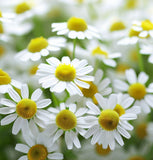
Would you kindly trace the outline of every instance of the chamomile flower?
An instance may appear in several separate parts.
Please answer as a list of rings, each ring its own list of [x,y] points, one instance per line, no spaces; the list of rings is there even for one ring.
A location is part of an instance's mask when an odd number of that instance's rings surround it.
[[[94,74],[95,80],[92,82],[86,82],[91,86],[88,89],[86,88],[79,87],[81,91],[83,94],[83,96],[77,96],[79,95],[70,96],[72,97],[68,98],[67,103],[73,103],[77,102],[79,107],[85,107],[86,103],[88,100],[92,100],[96,105],[97,103],[97,102],[95,98],[95,94],[98,93],[99,93],[103,96],[107,96],[108,95],[112,92],[112,88],[110,87],[109,86],[111,82],[109,78],[104,78],[104,74],[102,70],[99,69],[95,74],[95,76]]]
[[[114,88],[118,91],[125,92],[135,99],[135,105],[140,106],[142,112],[145,113],[149,113],[150,111],[150,107],[153,107],[152,101],[153,97],[153,95],[150,93],[153,93],[153,86],[152,82],[147,88],[145,85],[145,84],[148,80],[149,79],[148,75],[144,72],[140,72],[137,79],[137,76],[134,70],[132,69],[128,69],[130,70],[126,70],[125,75],[126,75],[126,79],[128,83],[125,82],[121,80],[114,80]]]
[[[86,133],[85,128],[87,127],[83,119],[83,115],[87,112],[87,108],[81,108],[77,110],[76,107],[77,107],[76,104],[72,104],[66,105],[63,103],[60,104],[60,109],[51,108],[51,106],[48,110],[54,114],[51,118],[50,123],[45,131],[47,135],[53,137],[53,142],[54,142],[60,137],[64,134],[66,145],[68,149],[72,149],[73,147],[73,143],[77,148],[81,148],[81,146],[80,142],[78,138],[78,132],[80,135],[84,135],[85,131]]]
[[[17,143],[15,149],[18,151],[23,153],[25,154],[18,159],[21,160],[19,159],[25,160],[53,160],[58,159],[56,160],[63,159],[63,154],[58,152],[57,151],[57,145],[53,144],[50,138],[42,133],[37,133],[37,134],[27,138],[31,140],[29,140],[27,141],[25,137],[25,140],[27,144]]]
[[[45,56],[49,55],[49,52],[52,51],[59,51],[60,49],[60,47],[64,47],[65,43],[65,39],[63,38],[58,38],[52,37],[47,39],[43,37],[36,37],[38,38],[31,39],[31,40],[28,45],[27,48],[28,49],[25,49],[19,52],[16,56],[16,58],[17,58],[23,61],[28,61],[30,58],[32,61],[36,61],[40,60],[41,56]]]
[[[86,39],[84,38],[90,39],[94,37],[99,38],[100,38],[100,36],[97,30],[93,27],[87,24],[85,20],[81,18],[75,17],[71,17],[67,22],[59,23],[54,23],[50,26],[54,29],[52,29],[53,32],[57,31],[57,35],[68,35],[69,38],[74,39],[78,38],[79,39]]]
[[[9,74],[1,69],[0,70],[0,93],[4,93],[3,94],[8,92],[8,89],[13,87],[13,86],[19,89],[21,88],[21,83],[11,78]]]
[[[21,129],[23,132],[26,131],[26,128],[30,119],[36,123],[38,125],[43,128],[46,128],[45,123],[47,120],[47,114],[48,112],[43,110],[43,108],[47,107],[51,102],[51,100],[49,99],[45,99],[39,100],[40,96],[42,95],[42,91],[39,89],[35,90],[32,94],[30,99],[29,96],[29,90],[27,85],[25,84],[24,83],[21,87],[21,97],[13,88],[9,88],[8,91],[8,93],[10,97],[12,100],[7,99],[3,98],[0,100],[0,104],[1,104],[7,107],[1,107],[0,109],[0,113],[6,115],[8,115],[1,120],[1,125],[6,125],[11,123],[14,121],[13,127],[12,129],[12,133],[16,135]]]
[[[56,92],[60,93],[64,91],[66,89],[70,94],[71,95],[78,94],[82,96],[82,92],[81,91],[78,87],[79,86],[83,88],[89,88],[89,84],[82,81],[93,81],[94,79],[94,77],[93,76],[85,75],[89,73],[93,70],[93,67],[91,66],[87,66],[88,64],[86,60],[79,60],[75,58],[71,62],[69,57],[62,57],[61,63],[57,58],[53,57],[52,57],[45,60],[50,64],[46,64],[42,63],[38,66],[38,70],[36,74],[37,75],[41,77],[39,80],[39,83],[43,85],[41,86],[44,88],[50,88],[51,93],[52,92]]]
[[[105,149],[109,146],[111,150],[115,150],[115,139],[122,147],[124,144],[123,140],[121,136],[121,135],[128,139],[131,137],[127,130],[132,130],[133,126],[129,123],[126,121],[131,120],[132,120],[137,118],[137,114],[139,111],[139,107],[132,107],[131,110],[126,108],[130,107],[133,102],[133,98],[129,97],[123,97],[113,94],[112,93],[108,99],[104,98],[98,93],[95,96],[100,106],[100,109],[98,106],[91,102],[87,102],[87,105],[89,109],[88,113],[92,114],[91,116],[87,116],[85,119],[86,122],[90,124],[90,127],[84,136],[86,138],[88,138],[92,136],[91,143],[92,145],[98,143],[98,144],[102,144],[104,149]]]

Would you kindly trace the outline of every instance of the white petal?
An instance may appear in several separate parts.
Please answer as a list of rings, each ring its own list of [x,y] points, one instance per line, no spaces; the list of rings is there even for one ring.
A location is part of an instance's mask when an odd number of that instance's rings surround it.
[[[114,132],[114,136],[118,143],[122,146],[124,145],[123,139],[122,138],[118,132]]]
[[[144,84],[147,82],[149,77],[145,72],[141,72],[138,77],[138,81],[139,83]]]
[[[63,59],[61,60],[62,62],[63,63],[67,65],[71,64],[70,63],[70,58],[67,56],[61,58]]]
[[[99,69],[98,69],[95,74],[95,78],[94,82],[96,85],[99,84],[99,83],[103,76],[103,71]]]
[[[19,102],[21,99],[17,92],[12,88],[10,88],[9,87],[8,92],[10,96],[15,102]]]
[[[25,155],[21,157],[17,160],[28,160],[28,159],[27,155]]]
[[[96,92],[95,97],[98,102],[98,103],[102,109],[105,109],[107,105],[107,103],[106,99],[102,97],[98,92],[97,94]]]
[[[87,139],[93,135],[98,129],[99,128],[98,125],[95,125],[90,128],[88,130],[84,136],[86,139]]]
[[[61,153],[51,153],[53,154],[48,154],[47,158],[48,157],[50,159],[55,159],[60,160],[58,159],[63,159],[63,154]]]
[[[20,117],[18,117],[15,121],[13,125],[12,132],[14,135],[17,135],[21,128],[22,122],[22,118]]]
[[[76,147],[77,148],[81,148],[81,145],[76,133],[75,133],[71,130],[70,132],[71,138],[73,142]]]
[[[33,101],[37,101],[40,97],[42,94],[42,90],[39,88],[37,89],[32,93],[31,98]]]
[[[16,150],[23,153],[28,153],[29,149],[30,149],[27,145],[23,144],[16,144],[15,149]]]
[[[25,98],[29,98],[29,90],[27,84],[23,84],[21,87],[21,95],[23,99]]]
[[[137,118],[137,115],[133,113],[127,113],[123,115],[119,118],[122,120],[133,120]]]
[[[117,96],[115,94],[111,94],[108,99],[107,104],[108,109],[114,109],[117,103]]]
[[[86,66],[86,67],[78,69],[77,68],[77,73],[75,73],[79,76],[80,76],[90,73],[92,70],[93,72],[93,67],[91,66]]]
[[[135,100],[131,97],[130,97],[126,98],[126,99],[122,101],[120,105],[126,109],[127,108],[131,106],[134,101]]]
[[[116,64],[115,60],[111,59],[104,59],[103,62],[107,65],[113,67],[117,66],[116,65]]]
[[[0,114],[9,114],[15,112],[16,109],[15,108],[13,109],[9,107],[2,107],[4,108],[0,108]]]
[[[16,112],[15,114],[12,114],[7,116],[1,120],[1,125],[5,125],[9,124],[14,121],[17,117],[17,116]]]
[[[9,107],[15,107],[16,105],[17,104],[12,101],[8,99],[2,98],[0,101],[1,104]]]
[[[49,58],[46,60],[51,66],[57,67],[60,63],[60,62],[57,58],[53,57]]]
[[[114,80],[114,88],[115,88],[121,91],[127,91],[129,87],[128,84],[120,80],[116,80],[118,79]]]
[[[84,115],[87,111],[89,109],[85,108],[79,108],[75,114],[77,118],[78,117]]]
[[[53,92],[61,93],[62,92],[66,89],[66,82],[59,81],[51,90]]]
[[[99,115],[101,111],[100,110],[95,104],[89,101],[87,101],[86,104],[90,110],[91,110],[97,115]]]
[[[70,132],[66,131],[65,134],[65,141],[68,149],[72,149],[73,148],[73,144],[72,140],[70,136]]]
[[[44,108],[48,106],[50,103],[51,105],[51,100],[49,99],[44,99],[36,102],[37,106],[37,108]]]
[[[123,128],[119,126],[118,125],[117,129],[121,135],[128,139],[131,137],[129,133]]]
[[[81,81],[77,79],[75,79],[74,82],[79,86],[83,88],[87,88],[87,90],[90,86],[88,83]]]
[[[63,130],[59,129],[56,133],[53,139],[53,143],[54,142],[63,134]]]
[[[126,73],[126,77],[129,83],[132,84],[137,82],[137,77],[135,71],[132,69],[128,69],[127,71],[126,69],[125,75]]]

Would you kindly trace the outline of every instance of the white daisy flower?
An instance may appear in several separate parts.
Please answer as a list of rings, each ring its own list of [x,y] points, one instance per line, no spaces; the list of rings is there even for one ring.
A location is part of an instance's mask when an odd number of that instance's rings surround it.
[[[57,35],[68,35],[69,38],[74,39],[78,38],[79,39],[83,39],[87,38],[90,39],[94,37],[99,38],[100,38],[100,36],[97,30],[93,27],[87,24],[85,20],[81,18],[75,17],[71,17],[67,22],[59,23],[54,23],[50,26],[54,29],[52,29],[53,32],[57,31]]]
[[[40,60],[41,56],[48,56],[50,51],[59,51],[60,49],[60,47],[64,47],[65,45],[65,39],[61,37],[58,38],[54,37],[53,37],[46,39],[43,37],[38,37],[33,39],[29,42],[29,43],[27,47],[27,49],[25,49],[19,52],[16,56],[16,58],[17,58],[23,61],[28,61],[30,58],[32,61],[36,61]]]
[[[140,48],[140,53],[145,55],[149,55],[148,62],[153,63],[153,41],[152,40],[148,40],[150,41],[147,41],[141,44],[140,46],[141,50]]]
[[[56,160],[63,159],[63,154],[57,152],[57,146],[54,144],[53,144],[51,139],[47,136],[42,133],[40,133],[35,135],[30,139],[29,136],[27,141],[25,137],[25,140],[27,144],[17,143],[15,149],[18,151],[23,153],[25,154],[18,159],[19,160],[37,160],[53,160],[58,159]]]
[[[83,94],[83,96],[75,95],[70,97],[66,102],[68,104],[77,102],[78,106],[81,107],[85,107],[86,103],[88,100],[92,100],[96,105],[97,103],[97,102],[95,98],[95,94],[98,93],[99,93],[103,96],[107,96],[108,95],[112,92],[112,88],[109,87],[109,86],[111,82],[109,78],[104,78],[104,74],[102,70],[98,69],[94,76],[95,78],[96,79],[92,82],[86,82],[91,86],[88,89],[86,88],[79,87],[81,91]]]
[[[133,102],[133,98],[129,97],[125,97],[120,95],[118,96],[112,93],[108,99],[104,98],[98,93],[95,96],[100,106],[100,109],[98,106],[91,102],[87,102],[87,105],[89,109],[90,109],[88,113],[92,114],[92,116],[87,116],[85,119],[86,122],[90,124],[90,127],[86,133],[84,137],[88,138],[92,136],[91,143],[92,145],[98,143],[98,144],[102,144],[103,148],[105,149],[109,146],[111,150],[115,150],[115,139],[122,147],[124,144],[123,140],[121,136],[121,135],[128,139],[131,137],[127,130],[132,130],[133,126],[129,123],[126,121],[131,120],[138,118],[137,117],[137,113],[139,113],[139,107],[135,106],[136,107],[133,106],[130,110],[126,108],[130,107]]]
[[[42,109],[48,106],[51,102],[51,100],[49,99],[45,99],[39,100],[40,96],[42,95],[42,91],[40,89],[36,89],[32,94],[30,99],[29,96],[29,90],[27,85],[25,84],[24,83],[21,87],[21,97],[13,88],[9,88],[8,91],[8,93],[10,97],[12,100],[7,99],[3,98],[0,100],[0,104],[5,106],[7,107],[1,107],[0,109],[0,113],[5,115],[6,114],[10,114],[1,120],[1,125],[6,125],[11,123],[14,121],[13,127],[12,129],[12,133],[16,135],[21,130],[26,133],[26,129],[28,125],[30,119],[36,123],[38,125],[43,128],[45,128],[46,127],[45,122],[48,120],[47,117],[48,112]]]
[[[8,89],[14,87],[18,88],[19,90],[21,87],[21,83],[11,78],[9,74],[1,69],[0,70],[0,93],[4,93],[3,94],[8,92]]]
[[[38,70],[36,74],[37,75],[43,77],[39,79],[39,83],[43,85],[41,86],[44,88],[50,88],[51,93],[52,92],[56,92],[60,93],[64,91],[66,89],[70,94],[71,95],[78,94],[82,96],[82,93],[78,86],[85,88],[89,88],[89,84],[83,81],[93,81],[94,79],[94,77],[93,76],[85,75],[89,73],[93,70],[93,67],[91,66],[87,66],[87,64],[88,64],[86,60],[79,60],[75,58],[71,62],[69,57],[62,57],[61,63],[57,58],[53,57],[52,57],[45,60],[50,64],[46,64],[42,63],[38,66]]]
[[[135,99],[135,105],[140,106],[141,110],[145,113],[149,113],[151,111],[150,108],[151,106],[153,109],[152,98],[153,100],[153,95],[150,93],[153,93],[153,83],[151,83],[147,88],[145,85],[146,82],[148,81],[149,77],[146,73],[142,72],[138,75],[138,79],[134,70],[132,69],[128,69],[130,70],[126,70],[125,74],[128,83],[125,82],[121,80],[114,80],[114,88],[117,90],[128,94]]]
[[[76,109],[76,104],[72,104],[66,105],[63,103],[60,104],[60,109],[52,108],[50,107],[48,110],[54,114],[54,115],[51,116],[50,124],[49,124],[47,129],[45,130],[46,134],[52,137],[53,137],[53,142],[54,142],[60,137],[64,134],[66,136],[64,136],[67,148],[70,149],[74,148],[73,147],[73,143],[77,148],[81,148],[81,146],[80,142],[78,138],[78,132],[80,135],[84,135],[86,131],[85,130],[86,126],[87,127],[84,121],[83,116],[87,111],[87,108],[81,108],[77,110]]]
[[[128,36],[129,37],[126,37],[118,41],[118,44],[121,45],[135,44],[139,41],[143,41],[141,40],[151,37],[149,36],[153,37],[153,23],[149,20],[146,20],[142,21],[137,21],[133,22],[133,25],[129,31]]]

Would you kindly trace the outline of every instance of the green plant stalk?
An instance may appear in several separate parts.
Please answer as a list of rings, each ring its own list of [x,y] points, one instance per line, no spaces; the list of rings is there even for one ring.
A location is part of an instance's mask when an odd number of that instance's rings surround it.
[[[72,59],[74,59],[75,58],[75,54],[76,44],[77,39],[75,38],[73,41],[73,50]]]
[[[144,71],[144,66],[143,62],[142,55],[140,52],[139,42],[138,44],[137,42],[137,50],[138,62],[140,71]]]

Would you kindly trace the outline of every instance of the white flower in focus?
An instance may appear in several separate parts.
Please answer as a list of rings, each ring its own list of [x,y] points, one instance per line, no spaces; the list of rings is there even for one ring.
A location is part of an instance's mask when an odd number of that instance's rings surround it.
[[[98,144],[102,144],[103,148],[105,149],[109,146],[111,150],[115,150],[115,141],[117,141],[122,147],[124,144],[123,140],[121,136],[121,135],[126,138],[128,139],[131,137],[129,133],[128,134],[128,130],[133,130],[133,126],[129,123],[128,124],[128,120],[132,120],[137,118],[137,113],[139,113],[139,107],[135,106],[131,107],[133,108],[128,109],[131,105],[133,102],[133,98],[129,97],[125,97],[121,95],[119,95],[111,94],[108,99],[104,98],[98,93],[95,96],[97,100],[100,107],[100,109],[98,106],[91,102],[87,102],[87,105],[89,109],[88,113],[92,114],[91,116],[87,116],[85,119],[86,122],[89,123],[90,127],[84,136],[86,138],[88,138],[92,136],[91,143],[92,145],[98,143]]]
[[[72,104],[66,105],[63,103],[60,104],[60,109],[55,108],[51,108],[51,106],[48,110],[54,114],[50,117],[51,119],[49,123],[48,127],[45,131],[47,135],[53,137],[53,142],[54,142],[61,137],[64,133],[64,138],[68,149],[73,149],[73,143],[75,147],[80,148],[82,147],[78,138],[78,133],[83,136],[85,133],[86,132],[85,129],[87,126],[84,121],[83,116],[87,111],[87,108],[81,108],[77,110],[76,108],[76,104]]]
[[[67,22],[59,23],[53,23],[51,27],[53,28],[52,30],[53,32],[57,31],[57,35],[68,35],[69,38],[74,39],[78,38],[79,39],[86,39],[84,38],[90,39],[94,37],[99,38],[100,38],[100,36],[97,30],[93,27],[87,24],[85,20],[81,18],[73,17],[71,17]]]
[[[63,159],[63,154],[57,152],[57,145],[53,144],[51,139],[47,136],[42,133],[38,133],[35,129],[35,132],[33,127],[34,134],[35,133],[34,135],[28,134],[25,136],[24,137],[26,144],[19,143],[17,144],[16,145],[15,149],[20,152],[24,153],[25,154],[18,159],[27,160],[44,160],[48,159],[49,160],[53,160],[58,159],[56,160]]]
[[[17,58],[23,61],[28,61],[30,58],[32,61],[36,61],[40,60],[41,56],[48,56],[50,51],[59,51],[60,49],[60,47],[64,47],[65,45],[65,39],[61,37],[61,38],[52,37],[47,39],[46,39],[42,37],[38,37],[33,39],[29,42],[29,43],[27,47],[27,49],[25,49],[19,52],[16,56],[16,58]]]
[[[118,91],[120,91],[128,94],[135,99],[135,105],[140,106],[141,110],[145,113],[149,113],[151,111],[150,108],[151,106],[153,109],[152,98],[153,100],[153,95],[150,93],[153,93],[153,83],[152,83],[147,87],[146,88],[145,84],[148,80],[149,79],[148,75],[144,72],[140,72],[140,73],[137,78],[137,76],[134,70],[132,69],[128,69],[130,70],[126,70],[125,75],[126,75],[126,79],[128,83],[125,82],[121,80],[114,80],[114,88]]]
[[[8,91],[8,93],[10,97],[12,100],[3,98],[0,100],[0,104],[1,104],[7,107],[1,107],[0,110],[0,114],[7,115],[6,117],[1,120],[1,125],[7,125],[13,122],[14,121],[13,127],[12,129],[12,133],[16,135],[21,130],[24,132],[26,132],[28,124],[30,119],[36,123],[39,126],[43,128],[47,127],[46,126],[46,122],[48,119],[48,112],[42,109],[48,106],[51,102],[51,100],[49,99],[45,99],[39,100],[40,96],[42,95],[42,91],[39,89],[35,90],[32,94],[30,99],[29,96],[29,90],[27,85],[25,84],[24,83],[21,87],[21,97],[13,88],[9,88]]]
[[[36,74],[37,75],[41,77],[39,80],[39,83],[43,85],[41,86],[44,88],[50,88],[51,93],[52,92],[56,92],[60,93],[64,91],[66,89],[70,94],[71,95],[78,94],[82,96],[82,93],[78,86],[84,88],[89,88],[89,84],[83,81],[93,81],[94,79],[94,77],[93,76],[85,75],[89,73],[93,70],[93,67],[91,66],[87,66],[88,64],[86,60],[79,60],[75,58],[71,62],[69,57],[62,57],[61,63],[57,58],[53,57],[46,59],[46,61],[50,64],[46,64],[42,63],[38,66],[38,70]]]

